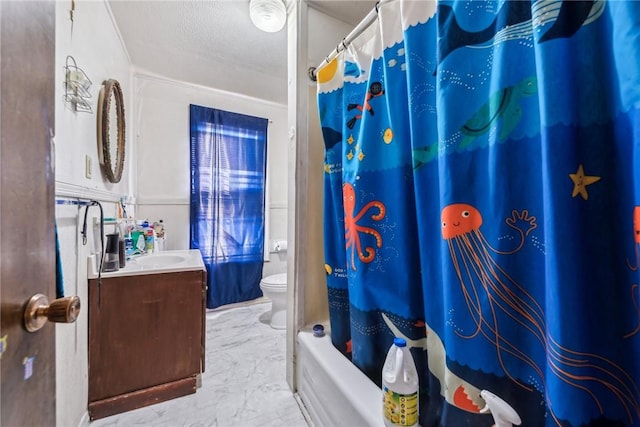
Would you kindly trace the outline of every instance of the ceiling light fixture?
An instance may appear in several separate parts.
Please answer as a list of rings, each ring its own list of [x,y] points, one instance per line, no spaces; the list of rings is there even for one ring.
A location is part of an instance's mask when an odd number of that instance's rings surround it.
[[[250,0],[249,9],[251,19],[254,25],[259,29],[266,32],[278,32],[283,28],[286,21],[286,9],[284,0]]]

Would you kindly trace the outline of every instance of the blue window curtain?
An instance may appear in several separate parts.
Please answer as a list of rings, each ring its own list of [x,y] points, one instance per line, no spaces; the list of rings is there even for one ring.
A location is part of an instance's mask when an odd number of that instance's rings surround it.
[[[190,248],[200,250],[208,272],[207,308],[214,308],[228,304],[251,300],[262,296],[259,284],[262,277],[264,250],[266,158],[268,120],[206,107],[190,105],[190,151],[191,161],[190,228]]]

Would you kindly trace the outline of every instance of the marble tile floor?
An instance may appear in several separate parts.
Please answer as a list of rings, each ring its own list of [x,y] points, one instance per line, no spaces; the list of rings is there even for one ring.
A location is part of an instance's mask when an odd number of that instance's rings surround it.
[[[269,325],[271,302],[261,302],[256,304],[237,305],[228,309],[207,312],[206,329],[206,367],[202,377],[202,386],[194,394],[105,418],[90,423],[90,427],[173,426],[266,427],[271,426],[304,427],[308,425],[285,379],[286,331],[272,329]]]

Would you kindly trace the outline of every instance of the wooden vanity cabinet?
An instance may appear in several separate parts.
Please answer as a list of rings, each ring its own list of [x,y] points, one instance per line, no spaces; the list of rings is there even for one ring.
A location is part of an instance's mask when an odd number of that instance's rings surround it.
[[[89,280],[89,414],[91,420],[97,419],[189,394],[195,393],[198,376],[204,371],[205,329],[206,270],[190,271],[104,278],[99,285],[97,278]]]

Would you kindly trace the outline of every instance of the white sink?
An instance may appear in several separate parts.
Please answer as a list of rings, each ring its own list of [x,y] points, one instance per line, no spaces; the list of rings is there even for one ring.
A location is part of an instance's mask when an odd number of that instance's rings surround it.
[[[160,267],[174,265],[184,262],[186,259],[186,257],[178,255],[153,254],[144,256],[138,258],[131,261],[134,264],[140,265],[144,268],[149,267],[155,268],[156,267]]]
[[[171,250],[162,252],[142,255],[134,257],[128,260],[125,267],[113,272],[102,272],[101,277],[106,278],[111,277],[128,276],[198,270],[205,270],[204,264],[199,250]],[[99,257],[92,255],[88,259],[88,278],[98,278],[98,273]]]

